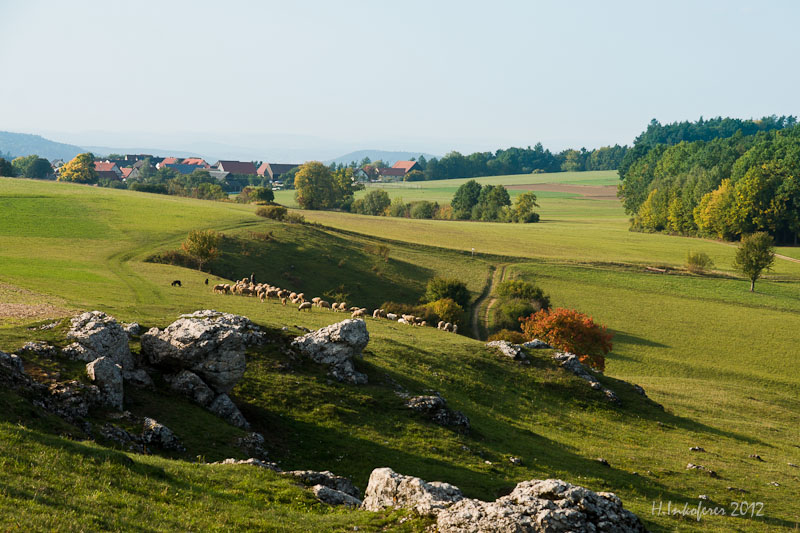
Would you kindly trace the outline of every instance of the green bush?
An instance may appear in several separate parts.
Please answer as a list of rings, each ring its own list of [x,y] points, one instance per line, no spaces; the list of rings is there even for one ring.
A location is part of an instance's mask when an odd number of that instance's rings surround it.
[[[354,201],[351,206],[351,210],[355,213],[376,216],[384,215],[391,202],[388,193],[382,189],[376,189],[367,193],[364,197]]]
[[[256,209],[255,214],[259,216],[275,220],[284,220],[287,216],[288,212],[287,208],[282,206],[276,205],[270,205],[266,206],[263,206]]]
[[[410,217],[410,209],[409,204],[404,203],[401,198],[395,198],[391,203],[388,209],[388,215],[394,217]]]
[[[432,311],[442,321],[454,323],[460,325],[464,316],[464,308],[450,298],[445,298],[426,304],[426,307]]]
[[[497,285],[495,292],[499,297],[506,299],[522,299],[536,302],[540,309],[546,309],[550,307],[549,297],[545,295],[542,289],[533,283],[521,280],[506,280]]]
[[[438,277],[430,280],[427,285],[423,300],[428,303],[447,298],[451,299],[460,306],[465,309],[469,306],[470,299],[470,294],[464,282],[456,279],[447,279]]]
[[[699,274],[703,273],[714,266],[713,260],[705,252],[696,252],[688,251],[685,267],[688,271]]]
[[[541,306],[537,302],[525,299],[514,298],[499,302],[494,315],[493,327],[497,329],[521,330],[520,318],[528,316],[540,310]]]
[[[438,204],[434,202],[423,201],[411,203],[410,214],[411,218],[418,219],[429,219],[433,218],[438,208]]]
[[[305,224],[305,217],[301,214],[292,212],[287,214],[282,221],[289,223],[296,224]]]

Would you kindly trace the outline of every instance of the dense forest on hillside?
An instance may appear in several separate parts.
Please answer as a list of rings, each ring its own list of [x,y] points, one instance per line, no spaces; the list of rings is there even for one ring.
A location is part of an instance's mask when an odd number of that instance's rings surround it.
[[[679,234],[705,236],[732,240],[756,231],[767,231],[779,242],[796,243],[800,227],[800,129],[794,116],[772,116],[757,120],[720,118],[662,125],[653,120],[625,156],[619,168],[621,182],[619,193],[626,211],[633,216],[631,228],[648,231],[666,231]]]

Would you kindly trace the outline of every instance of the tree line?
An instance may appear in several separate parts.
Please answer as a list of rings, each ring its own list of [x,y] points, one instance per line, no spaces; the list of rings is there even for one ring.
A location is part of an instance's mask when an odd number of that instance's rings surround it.
[[[613,145],[590,150],[583,148],[579,150],[569,149],[554,154],[538,143],[534,147],[499,149],[494,152],[476,152],[466,156],[454,150],[441,158],[435,157],[428,159],[421,155],[416,161],[423,170],[410,172],[404,177],[405,181],[437,180],[502,175],[571,171],[616,170],[628,150],[627,146]],[[340,164],[332,166],[334,170],[342,168],[362,169],[372,177],[377,177],[377,170],[388,165],[382,161],[372,161],[367,157],[358,162],[354,161],[347,166]]]
[[[794,116],[772,116],[756,120],[720,118],[662,125],[653,120],[628,151],[619,169],[620,179],[619,194],[626,212],[632,216],[632,229],[737,240],[741,236],[763,231],[780,243],[796,243],[800,229],[800,129]]]

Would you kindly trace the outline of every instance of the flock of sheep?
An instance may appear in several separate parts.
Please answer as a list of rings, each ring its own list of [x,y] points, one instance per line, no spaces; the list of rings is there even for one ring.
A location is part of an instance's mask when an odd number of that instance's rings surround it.
[[[348,307],[346,302],[337,302],[331,303],[319,297],[314,297],[307,301],[304,293],[297,293],[267,284],[255,283],[247,277],[233,284],[214,284],[212,292],[222,294],[233,294],[257,297],[263,302],[273,298],[280,300],[281,304],[285,306],[290,302],[294,305],[298,305],[298,311],[311,311],[313,306],[324,309],[330,309],[335,312],[350,312],[352,318],[363,318],[368,316],[367,309],[360,307]],[[376,319],[384,318],[404,324],[418,326],[428,326],[427,322],[421,318],[413,315],[407,314],[398,315],[394,313],[388,313],[383,309],[375,309],[371,316]],[[439,321],[436,327],[441,330],[457,333],[458,326],[449,322]]]

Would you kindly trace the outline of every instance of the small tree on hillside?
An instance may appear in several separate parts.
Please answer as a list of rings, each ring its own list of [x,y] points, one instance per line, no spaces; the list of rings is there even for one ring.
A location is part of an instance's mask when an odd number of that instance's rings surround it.
[[[189,232],[186,240],[182,245],[182,249],[189,255],[197,260],[200,270],[203,269],[204,264],[218,257],[219,253],[219,245],[221,241],[221,234],[213,230],[193,230]]]
[[[522,320],[522,331],[529,340],[536,338],[543,340],[555,348],[573,353],[579,356],[581,362],[589,365],[598,370],[603,371],[605,363],[605,354],[611,351],[613,334],[607,332],[606,327],[594,323],[591,317],[570,309],[558,308],[554,310],[542,310]]]
[[[751,282],[750,291],[754,293],[754,287],[756,280],[760,278],[764,270],[769,270],[773,264],[775,259],[775,255],[772,236],[765,232],[757,232],[747,236],[743,236],[739,245],[733,264],[734,267],[745,275]]]
[[[62,167],[57,181],[67,181],[87,184],[98,182],[98,176],[94,166],[94,156],[90,153],[83,153],[78,155]]]

